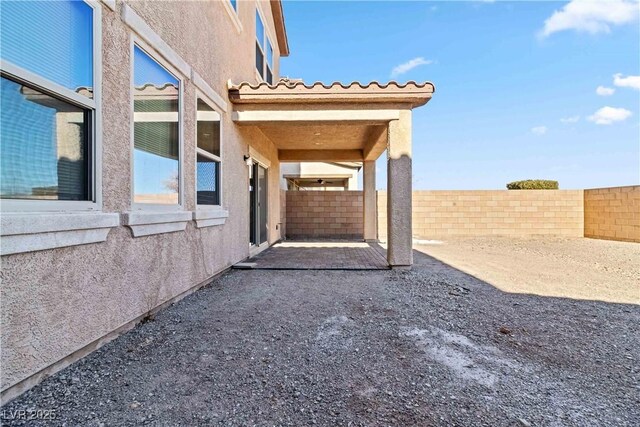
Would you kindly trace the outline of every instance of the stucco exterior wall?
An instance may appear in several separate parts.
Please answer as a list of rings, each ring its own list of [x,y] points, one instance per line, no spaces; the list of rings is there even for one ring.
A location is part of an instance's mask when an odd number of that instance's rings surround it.
[[[583,237],[583,190],[577,190],[511,191],[507,190],[487,191],[414,191],[412,199],[413,227],[413,238],[426,239],[469,236],[498,235],[522,237],[540,235]],[[387,231],[387,195],[385,191],[378,191],[378,235],[380,240],[386,241]]]
[[[361,191],[286,191],[287,225],[287,238],[347,238],[362,239],[364,227],[363,220],[363,196]]]
[[[619,187],[584,190],[584,237],[635,242],[640,242],[640,186]]]
[[[201,284],[249,254],[249,224],[248,169],[243,158],[251,146],[269,161],[269,241],[273,243],[280,238],[279,166],[276,147],[260,132],[252,127],[240,128],[232,123],[230,112],[221,114],[222,141],[222,205],[230,213],[224,225],[197,229],[193,221],[189,221],[184,231],[133,238],[129,228],[122,226],[111,229],[106,242],[12,255],[2,257],[2,329],[0,339],[2,350],[1,388],[4,392],[37,373],[137,318],[157,306]],[[236,29],[222,1],[131,1],[126,3],[228,103],[227,80],[255,82],[255,2],[237,2],[242,31]],[[132,114],[131,105],[131,39],[133,32],[121,19],[122,2],[118,0],[115,12],[102,5],[103,57],[103,211],[124,214],[131,210]],[[184,96],[182,106],[184,121],[183,158],[184,210],[195,211],[195,114],[196,88],[188,76],[184,76]],[[260,1],[274,48],[275,67],[274,74],[277,79],[279,56],[269,1]]]

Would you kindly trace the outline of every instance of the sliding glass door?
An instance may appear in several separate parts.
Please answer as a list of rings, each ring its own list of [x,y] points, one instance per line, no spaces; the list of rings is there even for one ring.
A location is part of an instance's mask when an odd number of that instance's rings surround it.
[[[250,168],[250,245],[259,245],[267,241],[268,199],[268,190],[267,169],[256,162],[254,162]]]

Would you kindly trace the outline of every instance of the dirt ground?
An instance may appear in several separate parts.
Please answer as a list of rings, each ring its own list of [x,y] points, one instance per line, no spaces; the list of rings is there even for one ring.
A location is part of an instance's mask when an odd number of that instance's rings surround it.
[[[640,244],[634,243],[579,238],[571,239],[552,238],[520,239],[493,237],[483,237],[431,242],[415,246],[417,250],[489,283],[506,292],[527,293],[538,295],[624,303],[640,304]]]
[[[412,271],[318,271],[234,270],[216,280],[2,407],[2,425],[124,426],[508,426],[640,426],[640,305],[507,292],[417,251]],[[56,411],[54,422],[15,419],[18,411]],[[532,245],[520,250],[514,243],[514,259],[528,259],[517,251],[535,254]],[[580,247],[575,247],[566,260],[579,259]],[[597,262],[609,268],[615,266],[598,255]],[[576,271],[585,264],[565,260]],[[503,278],[502,286],[523,289]],[[476,249],[489,253],[494,246],[487,244]],[[538,254],[531,261],[552,257]],[[598,246],[590,242],[582,248]]]

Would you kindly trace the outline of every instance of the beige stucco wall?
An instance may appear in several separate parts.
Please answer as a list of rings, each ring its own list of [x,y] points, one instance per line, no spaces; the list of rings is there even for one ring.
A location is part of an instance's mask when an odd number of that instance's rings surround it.
[[[222,113],[222,201],[230,215],[224,225],[199,229],[190,220],[185,231],[134,238],[127,227],[122,226],[111,229],[106,242],[2,257],[2,329],[1,333],[2,361],[1,387],[3,391],[95,341],[164,302],[200,284],[249,254],[248,170],[243,158],[250,144],[269,162],[269,242],[280,239],[279,167],[276,148],[261,132],[251,127],[241,128],[233,124],[229,113]],[[255,81],[255,2],[239,2],[238,11],[243,30],[237,31],[222,2],[210,1],[134,1],[126,3],[174,50],[228,103],[226,81]],[[131,73],[131,30],[120,18],[121,1],[114,12],[102,5],[103,20],[103,212],[126,213],[131,207],[131,136],[132,117],[130,99]],[[189,76],[184,76],[184,146],[183,157],[185,210],[195,211],[195,105],[196,89]],[[260,2],[271,34],[275,35],[269,2]],[[276,77],[278,73],[277,40],[273,37]]]
[[[363,239],[363,199],[361,191],[286,191],[287,226],[287,238],[350,238]]]
[[[546,235],[581,237],[583,232],[583,190],[549,190],[539,191],[533,190],[511,191],[507,190],[485,191],[476,191],[414,191],[412,199],[413,227],[413,238],[424,239],[488,235],[523,236]],[[381,240],[386,240],[387,230],[387,220],[386,211],[387,195],[385,191],[378,191],[378,233]]]
[[[640,186],[619,187],[584,190],[584,233],[585,237],[636,242],[640,242]]]

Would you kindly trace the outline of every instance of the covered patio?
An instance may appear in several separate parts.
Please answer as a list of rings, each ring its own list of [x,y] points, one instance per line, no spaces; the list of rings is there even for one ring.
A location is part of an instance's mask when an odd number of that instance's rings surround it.
[[[364,242],[377,242],[376,207],[376,160],[387,150],[388,225],[387,230],[388,241],[386,259],[388,266],[395,268],[409,268],[412,264],[412,220],[411,213],[412,167],[411,118],[412,109],[426,104],[432,97],[434,85],[428,82],[399,84],[395,82],[384,84],[373,82],[365,85],[355,82],[348,85],[337,83],[327,85],[317,82],[307,86],[303,82],[284,79],[273,85],[243,83],[236,85],[229,83],[229,98],[233,104],[232,118],[238,125],[256,127],[277,147],[279,162],[363,162],[363,192]]]
[[[277,243],[270,248],[243,264],[244,268],[263,270],[384,270],[389,268],[384,249],[377,243],[340,240],[297,240]]]

